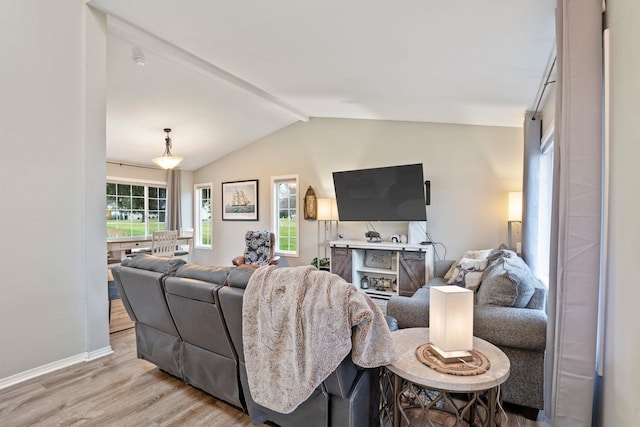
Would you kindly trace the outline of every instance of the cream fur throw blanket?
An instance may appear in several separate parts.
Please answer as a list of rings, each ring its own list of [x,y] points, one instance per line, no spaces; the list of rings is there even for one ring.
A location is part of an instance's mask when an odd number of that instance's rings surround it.
[[[313,266],[281,268],[266,266],[258,269],[249,280],[243,299],[243,338],[246,369],[251,396],[256,403],[281,413],[289,413],[308,398],[312,393],[338,366],[351,350],[354,364],[367,368],[386,365],[397,359],[392,343],[391,335],[384,316],[379,307],[366,295],[338,276],[317,270]]]

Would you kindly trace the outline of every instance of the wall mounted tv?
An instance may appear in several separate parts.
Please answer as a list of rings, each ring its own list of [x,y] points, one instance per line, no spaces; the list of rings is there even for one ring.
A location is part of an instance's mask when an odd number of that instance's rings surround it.
[[[422,164],[406,165],[346,171],[333,172],[333,177],[339,216],[340,221],[426,221],[426,211],[425,188]]]

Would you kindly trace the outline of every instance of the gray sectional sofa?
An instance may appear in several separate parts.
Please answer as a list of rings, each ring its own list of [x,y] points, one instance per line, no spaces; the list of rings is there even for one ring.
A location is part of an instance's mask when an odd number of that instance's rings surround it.
[[[354,365],[349,355],[309,398],[289,414],[282,414],[256,404],[249,393],[242,343],[242,304],[244,291],[251,276],[256,270],[247,268],[219,268],[185,264],[183,260],[159,258],[149,255],[139,255],[111,269],[124,305],[135,326],[137,351],[138,357],[155,364],[162,370],[198,388],[247,412],[253,424],[268,422],[283,426],[373,426],[378,424],[378,383],[379,369],[364,369]]]
[[[526,417],[535,420],[539,409],[543,409],[543,385],[547,319],[545,308],[547,292],[543,284],[536,279],[527,284],[528,288],[523,291],[518,288],[519,294],[506,299],[504,293],[494,293],[487,277],[501,275],[502,285],[521,280],[521,277],[505,271],[516,265],[523,270],[515,274],[527,275],[526,267],[522,267],[523,261],[510,251],[502,251],[486,262],[486,270],[478,273],[481,280],[476,292],[476,303],[474,307],[474,335],[499,347],[510,358],[511,368],[510,377],[502,388],[503,401],[522,406]],[[394,296],[388,301],[387,314],[397,319],[399,328],[422,327],[429,327],[429,287],[451,285],[443,278],[455,260],[437,260],[435,266],[434,277],[429,281],[411,297]],[[518,298],[520,307],[506,306],[505,299],[512,303]],[[501,254],[507,258],[499,259]],[[497,263],[492,269],[492,262]]]

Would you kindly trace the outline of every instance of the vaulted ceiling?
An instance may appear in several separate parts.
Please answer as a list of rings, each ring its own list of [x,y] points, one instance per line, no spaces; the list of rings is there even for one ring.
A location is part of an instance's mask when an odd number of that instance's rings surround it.
[[[525,110],[534,109],[554,51],[554,0],[459,0],[443,1],[421,0],[329,0],[308,2],[297,0],[248,1],[195,0],[90,0],[88,4],[108,14],[107,156],[110,160],[146,164],[164,151],[164,127],[172,127],[173,153],[184,157],[183,169],[194,170],[296,121],[322,117],[434,122],[521,127]],[[134,57],[144,56],[144,66],[137,65]]]

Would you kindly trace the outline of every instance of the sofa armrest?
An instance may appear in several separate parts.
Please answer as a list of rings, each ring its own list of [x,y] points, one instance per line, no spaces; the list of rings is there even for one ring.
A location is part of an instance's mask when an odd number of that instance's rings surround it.
[[[387,306],[387,315],[397,319],[398,328],[423,327],[428,327],[429,321],[429,290],[426,286],[418,290],[412,297],[398,296],[394,296],[389,299]]]
[[[496,345],[524,349],[544,351],[546,346],[547,316],[543,310],[486,305],[474,306],[474,335]]]
[[[434,273],[434,277],[444,278],[444,277],[455,261],[456,260],[436,260],[435,263]]]

